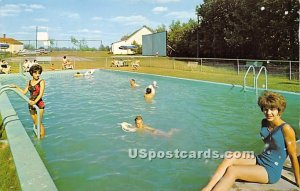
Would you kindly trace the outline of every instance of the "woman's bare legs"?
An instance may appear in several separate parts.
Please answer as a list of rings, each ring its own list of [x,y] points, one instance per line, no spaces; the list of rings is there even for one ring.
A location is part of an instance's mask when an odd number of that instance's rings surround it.
[[[263,167],[259,165],[235,165],[228,167],[228,168],[225,174],[212,190],[215,191],[225,191],[229,190],[237,179],[247,181],[249,182],[266,183],[268,182],[268,176],[267,172],[264,167]]]
[[[227,153],[227,155],[222,162],[218,167],[216,171],[207,185],[201,190],[204,191],[208,191],[212,190],[215,186],[220,180],[224,175],[228,167],[229,167],[233,165],[256,165],[256,159],[254,155],[246,152],[233,152],[231,153]]]
[[[45,135],[45,129],[42,123],[43,113],[44,115],[44,109],[40,109],[40,135],[42,139]],[[37,125],[37,114],[33,114],[33,115],[31,114],[32,119],[34,123],[34,125]]]

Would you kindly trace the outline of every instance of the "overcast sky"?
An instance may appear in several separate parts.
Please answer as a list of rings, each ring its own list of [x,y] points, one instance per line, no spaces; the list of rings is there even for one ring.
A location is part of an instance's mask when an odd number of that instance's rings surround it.
[[[6,36],[21,40],[35,40],[36,25],[41,32],[48,31],[50,38],[58,40],[69,40],[72,35],[79,40],[83,39],[102,40],[104,45],[109,45],[114,42],[120,40],[122,36],[130,34],[145,25],[151,28],[156,29],[158,25],[164,24],[168,28],[174,19],[182,22],[186,22],[191,18],[196,19],[195,12],[196,5],[202,4],[204,0],[75,0],[48,0],[44,1],[38,0],[0,0],[0,33],[7,35]]]

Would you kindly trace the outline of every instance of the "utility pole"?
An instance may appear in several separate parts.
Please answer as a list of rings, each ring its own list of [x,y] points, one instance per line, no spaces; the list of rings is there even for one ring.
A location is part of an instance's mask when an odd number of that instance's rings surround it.
[[[199,18],[200,16],[198,12],[197,14],[197,58],[199,58],[199,25],[200,19]]]
[[[37,50],[37,46],[38,38],[38,26],[36,26],[36,45],[35,49]]]

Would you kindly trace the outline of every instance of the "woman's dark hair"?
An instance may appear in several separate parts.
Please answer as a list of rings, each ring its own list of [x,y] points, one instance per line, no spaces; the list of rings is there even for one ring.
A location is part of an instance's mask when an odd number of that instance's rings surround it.
[[[32,77],[33,73],[36,73],[38,71],[41,75],[43,70],[42,67],[40,65],[36,64],[34,64],[34,65],[30,67],[29,72]]]
[[[146,94],[150,94],[152,92],[151,88],[146,88]]]

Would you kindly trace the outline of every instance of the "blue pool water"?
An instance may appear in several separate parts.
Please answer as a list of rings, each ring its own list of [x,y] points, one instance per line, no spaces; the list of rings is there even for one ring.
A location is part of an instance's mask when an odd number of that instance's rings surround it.
[[[21,120],[59,190],[198,190],[205,185],[219,163],[221,159],[211,159],[207,158],[195,159],[186,159],[168,158],[151,160],[141,158],[133,159],[129,158],[129,149],[146,149],[150,151],[174,151],[178,149],[182,151],[202,151],[213,150],[222,153],[229,150],[249,150],[258,153],[262,151],[263,145],[259,135],[260,123],[263,115],[256,103],[257,98],[254,92],[242,92],[240,87],[234,87],[211,83],[130,73],[97,70],[92,78],[72,78],[74,71],[50,73],[46,73],[42,75],[46,82],[46,88],[44,98],[46,105],[45,114],[43,122],[46,128],[46,137],[40,141],[35,139],[32,130],[32,123],[27,110],[27,105],[11,92],[9,97]],[[165,131],[175,128],[179,129],[178,133],[169,138],[155,136],[143,133],[125,133],[118,124],[124,121],[134,123],[135,115],[142,115],[145,123],[152,127]],[[284,94],[287,100],[287,108],[284,114],[283,119],[290,123],[299,135],[300,95]],[[145,102],[143,96],[144,88],[154,80],[157,81],[159,86],[156,96],[152,103]],[[14,76],[0,80],[1,84],[16,83],[24,88],[26,81],[20,77]],[[134,89],[129,88],[129,81],[133,77],[141,87]]]

